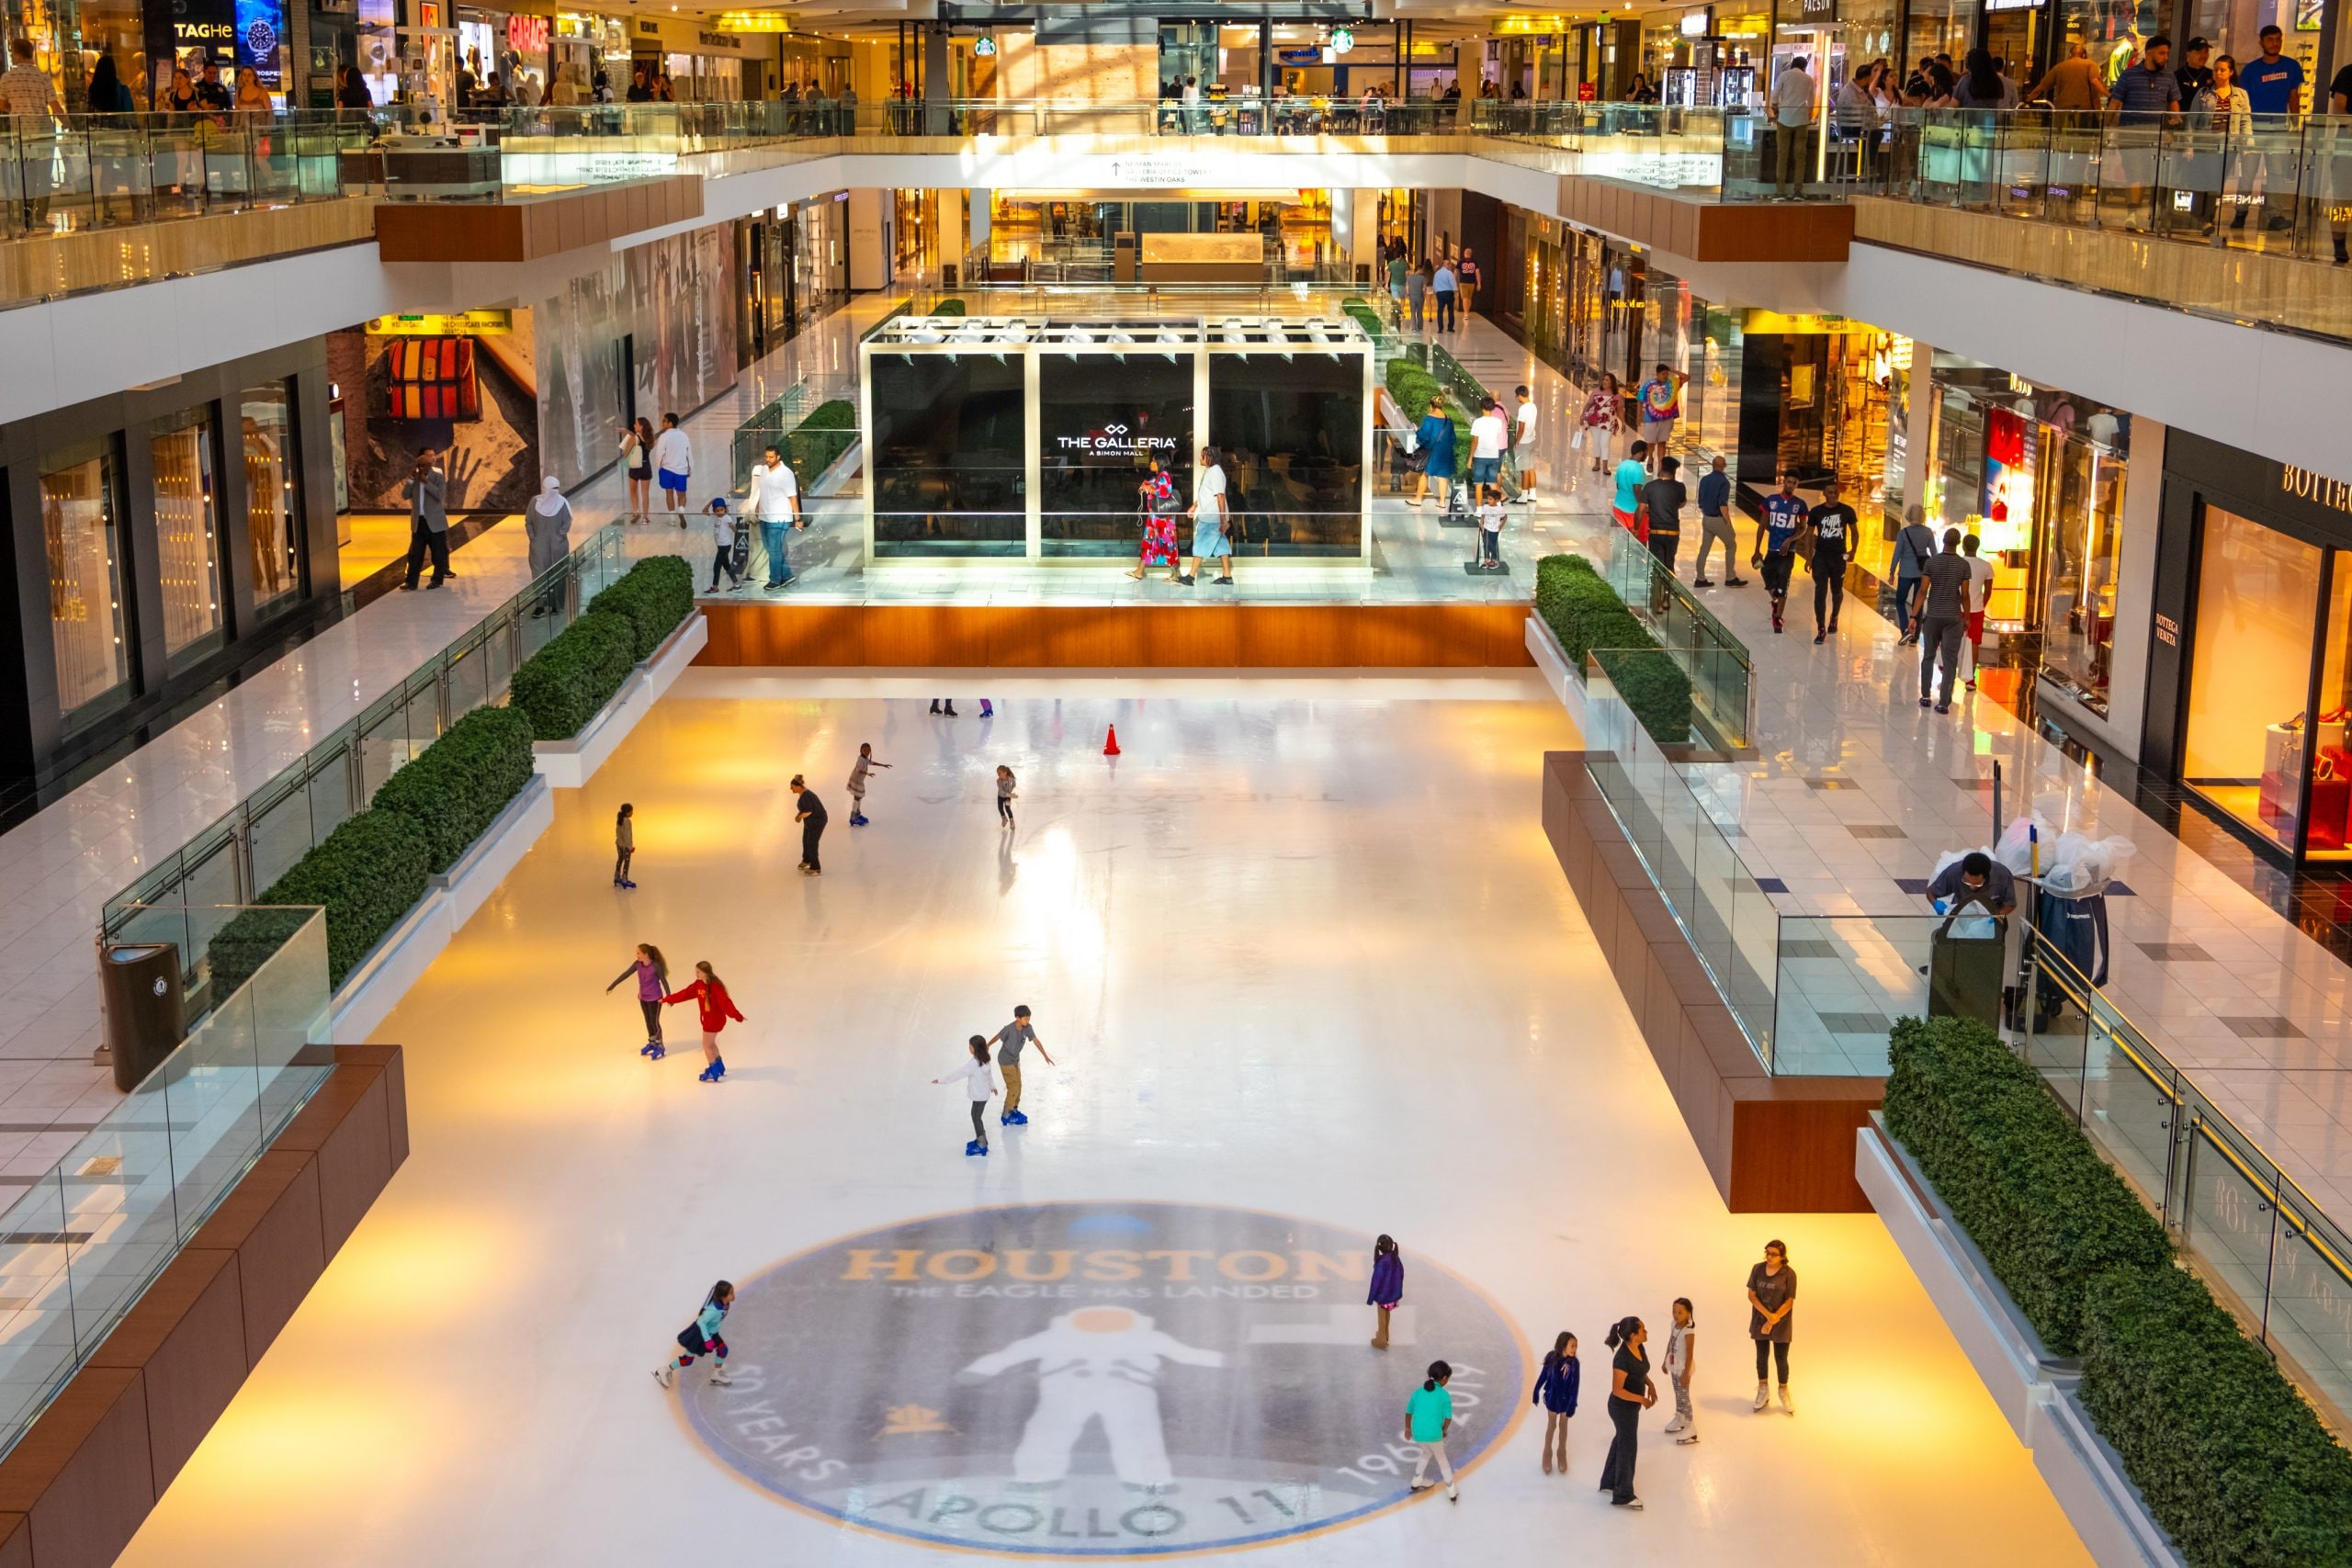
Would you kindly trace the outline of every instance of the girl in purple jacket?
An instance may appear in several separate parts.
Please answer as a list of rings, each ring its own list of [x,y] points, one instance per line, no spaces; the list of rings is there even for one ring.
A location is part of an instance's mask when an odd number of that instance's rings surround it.
[[[1377,1310],[1377,1330],[1371,1343],[1373,1348],[1384,1350],[1388,1348],[1390,1314],[1401,1303],[1403,1269],[1397,1244],[1384,1233],[1376,1238],[1367,1300]]]
[[[649,1036],[639,1054],[658,1061],[665,1055],[661,1012],[663,998],[667,990],[667,963],[656,945],[639,943],[634,960],[606,987],[607,994],[634,975],[638,984],[638,996]]]

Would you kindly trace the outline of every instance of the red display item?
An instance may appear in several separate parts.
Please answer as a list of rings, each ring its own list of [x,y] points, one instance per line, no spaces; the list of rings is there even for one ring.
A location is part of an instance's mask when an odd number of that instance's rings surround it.
[[[425,420],[470,421],[480,418],[481,411],[473,341],[459,337],[416,337],[398,339],[386,349],[390,417],[404,421]]]
[[[1986,455],[1989,459],[2007,467],[2021,466],[2024,460],[2025,423],[2016,412],[1996,408],[1990,411],[1987,426]]]
[[[2309,829],[2306,843],[2309,850],[2341,850],[2346,846],[2347,826],[2352,824],[2352,753],[2338,745],[2323,749],[2320,775],[2313,778],[2311,787]]]

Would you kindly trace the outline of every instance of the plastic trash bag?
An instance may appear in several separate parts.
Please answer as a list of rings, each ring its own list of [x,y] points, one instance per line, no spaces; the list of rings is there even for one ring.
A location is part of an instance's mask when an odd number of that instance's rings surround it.
[[[2067,832],[2045,846],[2044,866],[2038,882],[2047,891],[2061,897],[2078,898],[2104,893],[2115,879],[2120,863],[2137,852],[2134,845],[2127,838],[2114,837],[2095,840],[2080,832]]]

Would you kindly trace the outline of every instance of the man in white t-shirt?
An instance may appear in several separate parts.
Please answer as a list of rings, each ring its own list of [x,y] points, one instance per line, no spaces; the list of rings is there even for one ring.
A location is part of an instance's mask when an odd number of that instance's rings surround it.
[[[1188,511],[1193,522],[1193,565],[1178,579],[1186,587],[1194,584],[1197,572],[1213,563],[1218,568],[1217,585],[1232,585],[1232,547],[1226,531],[1227,517],[1227,479],[1214,447],[1204,446],[1199,453],[1199,475],[1193,505]]]
[[[692,472],[691,446],[675,412],[662,415],[662,428],[655,439],[651,453],[658,480],[670,512],[677,518],[680,527],[685,526],[684,505],[686,491]]]
[[[1513,441],[1506,456],[1504,469],[1504,490],[1513,504],[1532,504],[1535,499],[1533,483],[1526,477],[1532,471],[1539,412],[1528,385],[1515,387],[1516,409],[1513,417]]]
[[[1981,538],[1973,533],[1963,537],[1961,548],[1971,575],[1967,611],[1964,625],[1966,690],[1973,692],[1986,615],[1995,575],[1994,564],[1979,555]]]
[[[773,444],[763,448],[763,460],[752,468],[745,512],[758,521],[761,537],[769,561],[764,591],[775,593],[789,584],[795,576],[789,558],[788,530],[803,527],[796,473]]]
[[[1771,88],[1776,144],[1775,197],[1796,200],[1804,176],[1805,153],[1809,146],[1811,128],[1817,110],[1818,83],[1808,73],[1808,59],[1799,55],[1783,72]]]
[[[1471,427],[1472,451],[1470,472],[1474,501],[1484,501],[1488,491],[1499,489],[1501,459],[1510,436],[1498,400],[1489,398]]]

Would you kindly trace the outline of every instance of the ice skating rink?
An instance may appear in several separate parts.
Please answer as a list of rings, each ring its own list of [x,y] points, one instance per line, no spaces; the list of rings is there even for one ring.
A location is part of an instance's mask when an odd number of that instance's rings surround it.
[[[1727,1216],[1616,993],[1539,828],[1540,757],[1577,739],[1533,678],[1012,680],[992,689],[998,716],[931,717],[917,682],[693,671],[583,790],[559,795],[554,827],[379,1032],[405,1047],[413,1154],[121,1560],[130,1568],[234,1564],[907,1564],[959,1552],[1128,1556],[1251,1545],[1268,1564],[2069,1564],[2088,1558],[1874,1218]],[[1699,1445],[1663,1437],[1670,1398],[1644,1420],[1639,1513],[1612,1509],[1594,1488],[1607,1443],[1608,1322],[1640,1313],[1663,1348],[1673,1297],[1697,1303]],[[670,1057],[648,1063],[631,986],[604,992],[640,940],[662,946],[680,985],[708,958],[750,1021],[726,1033],[727,1082],[703,1086],[690,1008],[669,1009]],[[1055,1065],[1024,1057],[1026,1128],[989,1126],[995,1153],[969,1159],[960,1092],[930,1083],[1025,1001]],[[1743,1280],[1774,1235],[1798,1269],[1792,1417],[1754,1415]],[[1401,1411],[1427,1359],[1455,1361],[1462,1500],[1403,1496]],[[735,1388],[659,1391],[649,1373],[718,1277],[736,1280]],[[1566,1478],[1540,1473],[1532,1363],[1562,1327],[1579,1335],[1585,1383]],[[1408,1273],[1396,1347],[1372,1350],[1359,1247],[1384,1230],[1400,1241]],[[786,779],[802,771],[832,812],[820,880],[802,877]],[[612,820],[622,800],[637,806],[636,893],[610,888]],[[870,828],[852,830],[843,783],[860,740],[875,743]],[[1018,831],[999,829],[990,780],[1000,761],[1019,774]]]

